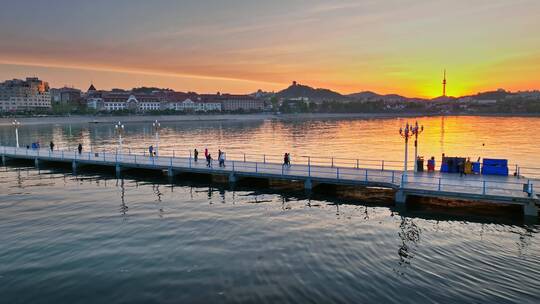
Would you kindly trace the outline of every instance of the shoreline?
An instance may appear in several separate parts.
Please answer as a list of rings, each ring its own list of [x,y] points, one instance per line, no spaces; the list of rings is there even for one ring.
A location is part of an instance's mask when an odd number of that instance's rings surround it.
[[[247,121],[276,120],[287,121],[296,120],[347,119],[378,119],[414,117],[459,116],[501,117],[540,117],[540,114],[526,114],[528,113],[519,114],[491,113],[487,114],[471,113],[465,114],[461,113],[455,114],[395,113],[314,113],[282,114],[278,115],[271,113],[258,113],[254,114],[220,114],[200,115],[196,114],[188,115],[159,115],[99,116],[84,115],[62,116],[30,117],[0,118],[0,126],[10,126],[13,119],[17,119],[21,124],[28,125],[71,124],[77,124],[94,123],[98,124],[109,123],[114,123],[118,121],[125,123],[137,123],[152,122],[156,120],[163,122],[188,122],[205,121],[209,122],[214,121]]]

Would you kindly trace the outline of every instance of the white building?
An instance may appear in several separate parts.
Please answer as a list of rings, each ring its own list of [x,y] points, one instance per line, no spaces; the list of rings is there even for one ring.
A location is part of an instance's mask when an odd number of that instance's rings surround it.
[[[88,106],[94,108],[94,106],[98,109],[108,111],[112,111],[129,110],[145,112],[148,111],[157,111],[162,109],[160,99],[152,95],[141,94],[117,93],[107,93],[109,94],[104,94],[102,98],[91,98],[87,99]],[[102,107],[97,106],[102,102]]]
[[[104,107],[104,103],[103,98],[99,97],[90,97],[92,98],[87,98],[86,102],[87,108],[93,109],[96,110],[102,109]]]
[[[189,112],[202,112],[217,111],[221,111],[222,107],[221,102],[216,102],[197,100],[193,101],[192,99],[188,98],[182,101],[170,102],[168,107],[176,111]]]
[[[42,81],[37,78],[26,78],[26,80],[13,79],[0,83],[0,111],[24,111],[40,109],[51,109],[51,97],[48,83]]]

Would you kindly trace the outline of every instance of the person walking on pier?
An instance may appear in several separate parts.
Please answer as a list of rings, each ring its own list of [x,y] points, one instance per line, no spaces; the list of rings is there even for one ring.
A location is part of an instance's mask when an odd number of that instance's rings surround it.
[[[465,175],[468,174],[472,174],[472,163],[470,159],[470,156],[466,161],[464,165],[464,171]]]
[[[219,148],[218,151],[218,159],[219,165],[221,168],[221,160],[222,152]]]
[[[283,166],[285,166],[290,167],[290,155],[289,153],[285,153],[284,155],[284,159]]]
[[[81,143],[79,143],[78,146],[77,150],[78,148],[78,154],[80,155],[82,152],[83,147]]]
[[[218,162],[219,160],[219,166],[224,168],[225,166],[225,153],[220,150],[219,153]]]
[[[198,160],[198,155],[199,153],[197,149],[195,147],[194,152],[194,161],[197,162]]]
[[[204,154],[205,152],[205,158],[208,158],[209,153],[208,152],[208,148],[205,148]]]
[[[50,144],[50,150],[53,151],[54,151],[54,147],[55,145],[53,141],[51,141]]]
[[[150,145],[148,149],[150,157],[153,157],[154,153],[154,149],[152,145]]]
[[[209,168],[213,167],[212,166],[212,159],[211,154],[208,153],[206,156],[207,166]]]
[[[465,170],[465,163],[461,158],[458,163],[458,168],[460,175],[461,178],[464,175],[466,175]]]

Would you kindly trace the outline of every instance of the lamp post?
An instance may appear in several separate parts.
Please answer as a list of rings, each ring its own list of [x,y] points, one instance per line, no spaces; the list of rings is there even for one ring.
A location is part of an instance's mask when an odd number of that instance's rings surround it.
[[[423,126],[419,126],[417,120],[415,123],[415,126],[411,128],[411,131],[414,136],[415,136],[415,140],[414,144],[415,150],[414,169],[414,172],[418,172],[418,166],[417,162],[418,156],[418,136],[424,131],[424,127]]]
[[[400,127],[399,134],[404,138],[405,142],[405,146],[404,165],[404,170],[402,180],[403,182],[407,182],[408,176],[407,170],[408,160],[408,145],[409,137],[412,135],[411,128],[407,122],[405,129],[401,128]]]
[[[156,149],[155,148],[156,154],[158,157],[159,155],[159,133],[161,126],[160,128],[160,123],[156,120],[155,121],[152,125],[155,133]]]
[[[118,149],[121,154],[122,151],[122,135],[124,134],[125,128],[124,130],[124,125],[119,121],[115,126],[115,131],[118,135],[119,137],[119,147]]]
[[[20,122],[16,120],[13,120],[12,122],[12,126],[13,126],[15,130],[16,146],[18,149],[19,147],[19,140],[18,129],[20,126]]]

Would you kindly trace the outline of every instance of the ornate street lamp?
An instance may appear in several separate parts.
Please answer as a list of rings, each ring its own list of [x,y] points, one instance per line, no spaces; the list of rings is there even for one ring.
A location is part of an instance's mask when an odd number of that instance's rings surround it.
[[[161,128],[160,124],[156,119],[155,122],[152,123],[152,126],[155,133],[156,149],[155,148],[156,154],[158,157],[159,155],[159,132]]]
[[[121,154],[122,150],[122,135],[124,134],[125,130],[124,125],[119,121],[115,126],[115,131],[118,135],[119,136],[119,140],[118,145],[119,143],[119,147],[118,149]]]
[[[424,127],[423,126],[419,126],[417,121],[416,120],[415,126],[411,128],[411,131],[414,136],[415,136],[415,140],[414,144],[415,150],[414,169],[415,172],[418,172],[418,166],[417,162],[418,156],[418,136],[424,131]]]
[[[20,126],[21,125],[19,121],[15,120],[12,121],[12,126],[13,126],[15,130],[16,146],[18,149],[19,147],[19,140],[18,129]]]
[[[405,128],[400,128],[399,133],[405,140],[405,147],[404,164],[404,168],[402,180],[403,182],[407,182],[408,175],[407,171],[408,157],[408,143],[409,139],[413,134],[411,131],[412,128],[409,125],[409,123],[407,123]]]

